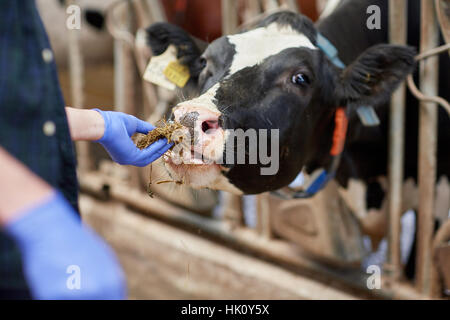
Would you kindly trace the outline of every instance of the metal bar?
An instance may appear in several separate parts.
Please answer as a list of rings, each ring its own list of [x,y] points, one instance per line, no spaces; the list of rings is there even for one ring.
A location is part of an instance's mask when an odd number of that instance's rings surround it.
[[[136,96],[136,77],[137,77],[134,59],[134,53],[133,48],[128,45],[124,40],[115,40],[114,54],[115,66],[115,110],[134,115],[136,114],[135,102]],[[117,8],[120,14],[120,19],[117,21],[121,24],[121,28],[131,33],[133,29],[132,23],[134,19],[133,12],[133,2],[129,1]],[[138,186],[139,184],[139,170],[135,167],[130,167],[128,168],[131,179],[133,185]]]
[[[232,227],[240,227],[244,226],[244,216],[242,206],[242,197],[238,195],[234,195],[227,192],[222,192],[223,199],[222,208],[222,212],[221,216],[227,221],[229,221]]]
[[[153,23],[158,22],[163,22],[167,21],[167,18],[163,7],[160,1],[150,0],[146,0],[146,4],[150,11],[151,16]]]
[[[147,6],[147,3],[144,2],[144,0],[135,0],[131,2],[134,8],[134,13],[137,21],[136,21],[138,28],[145,28],[149,26],[152,22],[151,23],[152,18],[150,16],[150,10]]]
[[[243,16],[243,24],[245,24],[250,21],[256,16],[257,16],[261,13],[261,9],[260,2],[257,0],[245,0],[245,10]]]
[[[266,193],[257,196],[257,230],[264,238],[269,239],[273,238],[272,223],[270,215],[271,215],[269,203],[269,195]]]
[[[294,12],[300,13],[300,9],[298,5],[297,0],[287,0],[285,1],[288,7],[288,8]]]
[[[400,236],[401,232],[402,198],[403,170],[404,154],[405,90],[405,86],[403,83],[394,93],[391,100],[389,138],[390,143],[389,148],[388,170],[389,182],[388,215],[388,261],[385,267],[386,270],[391,277],[391,280],[398,279],[401,274]],[[389,37],[390,43],[404,45],[407,40],[407,0],[389,1]]]
[[[117,15],[123,12],[122,6],[127,5],[127,3],[121,2],[118,1],[108,8],[106,16],[106,23],[108,31],[114,38],[115,50],[115,94],[116,106],[122,107],[125,95],[124,90],[124,86],[122,85],[123,77],[122,73],[124,69],[122,65],[123,61],[122,55],[125,46],[127,46],[134,51],[136,63],[141,77],[143,75],[148,62],[148,57],[147,52],[149,50],[144,37],[140,36],[140,39],[136,40],[133,34],[128,30],[121,28],[122,23]],[[144,96],[148,104],[148,110],[146,109],[144,113],[144,117],[147,118],[156,108],[158,101],[156,90],[152,83],[144,82],[143,87]],[[151,20],[152,24],[155,21]]]
[[[437,13],[437,17],[439,22],[440,28],[441,31],[446,43],[450,43],[450,1],[446,0],[435,0],[435,5]],[[448,53],[449,53],[450,56],[450,50]]]
[[[434,261],[436,261],[439,248],[446,245],[450,242],[450,219],[447,219],[437,232],[433,240],[433,248],[432,257]],[[432,267],[431,278],[431,292],[432,298],[439,298],[441,295],[445,285],[441,279],[441,275],[439,274],[438,265],[434,263]],[[446,270],[450,270],[448,267]]]
[[[75,29],[71,30],[68,30],[69,50],[69,63],[70,73],[71,87],[72,101],[73,107],[82,108],[84,103],[84,96],[83,92],[84,80],[83,82],[84,70],[83,59],[79,43],[79,30]],[[67,4],[72,5],[76,3],[74,0],[70,0]]]
[[[424,294],[431,294],[432,247],[434,203],[436,172],[437,132],[437,104],[433,102],[421,102],[420,104],[419,117],[419,151],[418,166],[419,198],[417,242],[416,279],[416,285],[419,291]],[[421,24],[420,47],[421,52],[434,48],[438,45],[438,30],[433,1],[425,0],[421,0]],[[436,96],[438,92],[438,57],[431,57],[420,62],[420,88],[423,94],[430,96]]]
[[[433,102],[438,104],[445,109],[445,110],[449,115],[450,117],[450,103],[448,102],[444,99],[440,97],[436,96],[426,96],[421,93],[419,89],[415,86],[414,82],[413,77],[412,75],[408,75],[407,80],[408,87],[413,95],[418,99],[422,101]]]
[[[72,107],[81,109],[84,108],[85,99],[84,92],[84,63],[79,41],[80,30],[75,29],[71,30],[68,30],[68,44],[69,66]],[[91,145],[87,142],[80,141],[76,142],[77,154],[77,159],[80,170],[91,170],[93,167],[93,162],[90,156],[89,149]],[[70,0],[67,4],[69,6],[78,3],[74,0]]]
[[[127,63],[127,50],[129,50],[129,46],[121,39],[115,39],[114,44],[114,75],[115,111],[125,112],[127,101],[127,84],[129,75],[128,71],[129,63]],[[118,8],[117,11],[121,17],[118,17],[117,22],[121,24],[121,30],[126,29],[122,27],[128,25],[127,20],[127,10],[130,6],[126,3]]]
[[[238,1],[236,0],[222,0],[221,2],[222,16],[222,31],[223,35],[233,34],[233,33],[237,31],[238,21]]]
[[[276,10],[279,8],[278,4],[276,0],[262,0],[263,7],[264,11],[269,12]]]

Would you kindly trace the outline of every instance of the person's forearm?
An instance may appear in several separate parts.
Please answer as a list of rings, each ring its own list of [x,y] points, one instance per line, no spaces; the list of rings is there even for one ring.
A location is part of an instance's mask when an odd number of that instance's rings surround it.
[[[75,141],[95,141],[101,139],[103,135],[105,130],[105,126],[103,118],[97,111],[91,110],[81,109],[77,109],[69,107],[66,107],[66,112],[67,116],[72,140]]]
[[[53,192],[52,188],[45,182],[33,173],[21,163],[9,154],[9,153],[0,146],[0,175],[1,179],[0,184],[0,226],[19,218],[20,214],[28,209],[39,205],[47,200],[52,196]]]

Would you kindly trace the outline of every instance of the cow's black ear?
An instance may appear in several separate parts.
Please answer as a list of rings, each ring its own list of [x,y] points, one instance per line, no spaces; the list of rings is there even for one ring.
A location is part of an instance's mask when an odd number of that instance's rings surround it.
[[[198,39],[194,38],[181,28],[175,25],[168,23],[156,23],[146,29],[148,45],[150,46],[154,55],[159,55],[165,52],[171,44],[176,46],[177,50],[177,56],[181,63],[189,67],[191,76],[196,77],[201,71],[199,61],[200,56],[207,46],[207,44]]]
[[[414,57],[416,53],[415,49],[411,47],[382,44],[371,47],[364,52],[350,65],[342,71],[340,84],[338,87],[338,95],[342,103],[350,104],[369,105],[376,106],[388,102],[391,94],[397,87],[415,68],[415,62]]]

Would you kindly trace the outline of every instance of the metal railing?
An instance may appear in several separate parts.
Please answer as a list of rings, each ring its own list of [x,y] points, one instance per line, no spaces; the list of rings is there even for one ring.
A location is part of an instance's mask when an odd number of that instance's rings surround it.
[[[438,297],[440,292],[433,266],[433,256],[438,239],[448,238],[448,220],[435,235],[434,230],[434,217],[435,205],[437,160],[438,104],[442,106],[450,114],[450,106],[447,101],[437,96],[439,87],[438,78],[439,66],[437,54],[450,50],[449,44],[436,48],[439,42],[438,11],[438,1],[421,0],[420,43],[420,53],[416,58],[419,62],[420,90],[415,86],[412,75],[408,76],[407,82],[409,90],[420,102],[419,112],[418,169],[419,204],[417,224],[417,249],[415,286],[419,293],[429,297]],[[404,139],[405,88],[403,84],[393,96],[391,103],[390,144],[389,167],[389,255],[386,267],[391,281],[397,281],[402,272],[400,261],[400,220],[402,213],[401,202],[403,177]],[[389,33],[391,43],[406,44],[407,34],[407,0],[389,1]]]

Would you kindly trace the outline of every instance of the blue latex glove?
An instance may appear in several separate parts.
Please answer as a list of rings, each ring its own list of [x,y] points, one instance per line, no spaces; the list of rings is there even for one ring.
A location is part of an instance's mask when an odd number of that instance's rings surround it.
[[[140,167],[146,166],[161,157],[173,144],[168,144],[166,139],[159,140],[143,150],[138,149],[130,138],[135,132],[146,134],[156,127],[131,115],[119,112],[108,111],[104,111],[97,109],[93,109],[101,114],[105,122],[105,131],[103,137],[98,141],[107,151],[114,161],[122,165],[132,165]]]
[[[34,299],[122,299],[126,297],[126,291],[123,273],[111,249],[92,231],[87,227],[82,225],[72,208],[61,194],[56,193],[43,203],[19,215],[20,218],[6,225],[5,229],[17,243],[22,255],[24,273]]]

